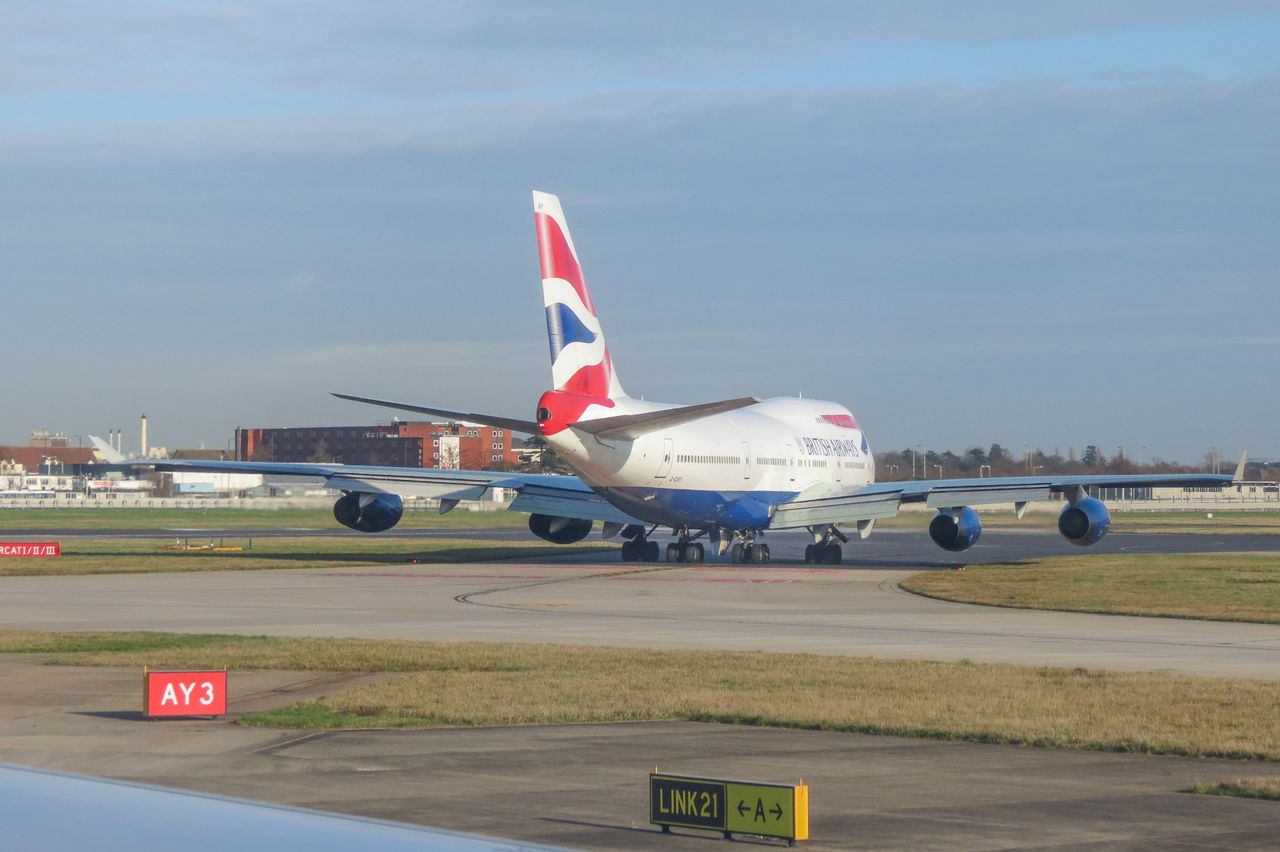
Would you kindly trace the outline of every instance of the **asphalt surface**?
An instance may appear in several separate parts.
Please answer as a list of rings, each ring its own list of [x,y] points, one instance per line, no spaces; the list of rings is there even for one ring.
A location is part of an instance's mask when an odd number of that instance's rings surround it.
[[[0,655],[0,758],[17,763],[572,847],[595,849],[709,849],[719,835],[683,830],[665,836],[647,822],[647,774],[656,765],[669,773],[810,785],[812,849],[994,849],[998,848],[1147,849],[1273,849],[1280,832],[1280,809],[1275,803],[1189,795],[1192,783],[1280,773],[1280,764],[1062,751],[884,737],[690,723],[667,723],[305,733],[235,726],[224,720],[141,721],[139,711],[139,672],[122,669],[51,667],[31,655]],[[358,685],[375,676],[314,673],[233,672],[230,685],[232,711],[258,710]],[[145,814],[139,814],[139,840],[145,840]]]
[[[1063,613],[972,606],[925,599],[903,592],[897,583],[917,571],[950,567],[956,563],[913,531],[889,531],[849,546],[850,565],[803,566],[804,536],[772,536],[779,561],[763,566],[622,564],[615,553],[489,564],[376,566],[260,571],[5,578],[0,599],[0,623],[16,629],[141,629],[283,635],[542,642],[640,647],[798,651],[832,654],[1162,671],[1201,675],[1280,678],[1280,626]],[[1111,548],[1154,553],[1193,548],[1225,550],[1276,548],[1280,540],[1186,536],[1127,536],[1105,541]],[[1049,533],[993,533],[969,553],[972,562],[1078,550]]]

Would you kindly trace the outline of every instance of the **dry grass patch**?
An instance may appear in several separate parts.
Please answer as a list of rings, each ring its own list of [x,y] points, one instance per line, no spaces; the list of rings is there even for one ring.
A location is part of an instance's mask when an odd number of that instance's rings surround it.
[[[173,538],[78,538],[65,544],[60,557],[41,559],[0,559],[0,577],[203,571],[222,571],[365,566],[375,564],[451,564],[507,560],[551,553],[579,553],[594,550],[613,551],[617,548],[603,544],[585,544],[569,547],[539,542],[518,542],[439,538],[389,539],[366,539],[298,536],[252,539],[234,536],[213,541],[245,549],[231,552],[159,550],[161,546],[175,543]],[[194,535],[187,537],[192,545],[206,543],[209,539]]]
[[[1280,776],[1261,776],[1263,777],[1242,778],[1221,782],[1196,782],[1191,791],[1197,794],[1254,798],[1275,801],[1280,801]]]
[[[926,572],[912,576],[900,585],[911,592],[957,602],[1037,609],[1267,623],[1280,623],[1280,554],[1222,553],[1214,554],[1103,554],[1074,557],[1058,557],[1014,563],[967,567],[966,571]]]
[[[705,652],[486,643],[458,643],[126,633],[41,633],[0,631],[0,651],[63,652],[52,663],[101,666],[399,672],[405,675],[315,701],[242,718],[244,724],[311,728],[475,726],[677,719],[1082,749],[1280,760],[1280,682],[987,664],[906,661],[755,652]]]

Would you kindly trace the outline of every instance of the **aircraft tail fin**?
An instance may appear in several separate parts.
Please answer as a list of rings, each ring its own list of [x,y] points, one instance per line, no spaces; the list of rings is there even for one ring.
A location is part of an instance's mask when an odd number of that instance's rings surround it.
[[[1233,478],[1233,482],[1240,482],[1244,481],[1245,472],[1248,457],[1247,450],[1242,450]]]
[[[558,197],[552,194],[533,191],[534,213],[552,368],[554,390],[600,399],[618,399],[626,396],[616,376],[600,322],[584,278],[578,256]]]
[[[123,463],[126,460],[124,455],[116,450],[106,441],[97,436],[89,435],[89,438],[97,454],[101,456],[106,463],[113,464]]]

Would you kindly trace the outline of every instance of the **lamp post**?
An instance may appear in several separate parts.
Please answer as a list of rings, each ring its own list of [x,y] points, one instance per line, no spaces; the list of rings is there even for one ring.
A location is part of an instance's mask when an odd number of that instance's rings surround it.
[[[1217,447],[1211,447],[1212,468],[1212,472],[1216,474],[1219,472],[1219,467],[1220,449]]]
[[[938,477],[939,479],[943,478],[943,465],[939,464],[936,464],[935,467],[938,471]]]
[[[1121,472],[1123,473],[1125,468],[1124,449],[1123,445],[1118,445],[1118,456],[1117,456]]]
[[[1143,465],[1143,459],[1145,450],[1147,447],[1145,445],[1140,446],[1138,464],[1138,468],[1141,469]]]

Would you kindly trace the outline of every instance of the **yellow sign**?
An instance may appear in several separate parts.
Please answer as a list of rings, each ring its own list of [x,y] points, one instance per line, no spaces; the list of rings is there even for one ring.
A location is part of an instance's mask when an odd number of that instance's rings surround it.
[[[780,786],[729,782],[726,786],[728,805],[726,831],[732,834],[751,834],[800,840],[808,840],[807,786]]]
[[[808,814],[808,786],[760,784],[694,777],[675,776],[655,773],[650,775],[650,821],[667,831],[673,826],[722,831],[727,838],[734,833],[795,840],[809,839]]]

